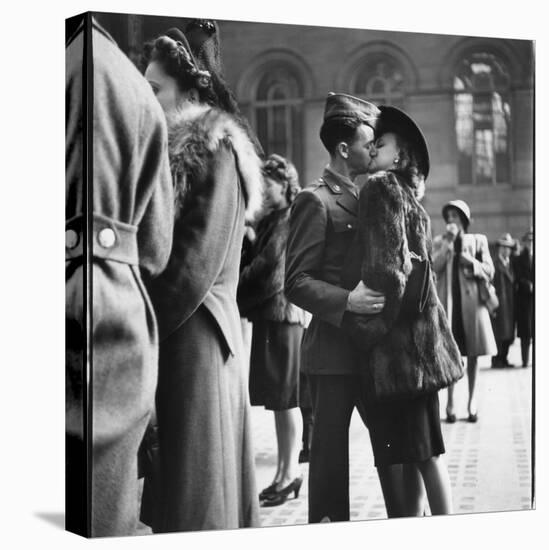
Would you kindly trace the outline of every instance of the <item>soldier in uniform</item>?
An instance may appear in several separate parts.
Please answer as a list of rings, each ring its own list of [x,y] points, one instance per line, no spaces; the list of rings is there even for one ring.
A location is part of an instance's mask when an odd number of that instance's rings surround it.
[[[173,228],[173,192],[168,160],[167,133],[164,115],[147,82],[107,33],[86,15],[66,49],[66,475],[66,528],[84,536],[119,536],[135,534],[138,516],[137,451],[153,408],[158,370],[158,339],[156,319],[144,283],[165,269],[171,248]],[[83,61],[93,59],[93,75],[90,83]],[[89,146],[86,142],[92,124],[94,129]],[[93,110],[91,118],[86,111],[90,104]],[[93,96],[86,98],[87,90],[93,90]]]
[[[308,376],[315,420],[312,437],[309,476],[309,522],[349,520],[349,475],[348,432],[352,412],[361,402],[357,355],[349,337],[341,328],[346,311],[374,315],[384,308],[385,296],[369,289],[361,282],[350,292],[341,286],[340,273],[356,233],[358,194],[355,178],[360,174],[366,173],[370,162],[370,148],[373,144],[375,126],[379,111],[375,105],[345,94],[331,94],[327,98],[320,138],[330,155],[330,161],[319,180],[300,192],[292,206],[287,253],[285,292],[290,301],[312,314],[312,320],[305,334],[302,346],[302,371]]]

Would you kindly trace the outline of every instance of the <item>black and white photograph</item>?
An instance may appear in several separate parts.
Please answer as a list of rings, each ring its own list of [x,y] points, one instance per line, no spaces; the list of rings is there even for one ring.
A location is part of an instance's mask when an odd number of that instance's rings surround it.
[[[290,17],[276,17],[276,9],[247,11],[207,6],[92,5],[58,13],[56,53],[65,91],[55,104],[59,143],[56,168],[64,170],[64,217],[59,189],[50,199],[59,218],[53,233],[65,241],[64,283],[55,276],[57,330],[36,340],[55,347],[55,408],[59,424],[37,434],[35,461],[46,451],[55,454],[55,476],[43,471],[44,483],[55,487],[55,504],[37,506],[32,514],[42,530],[63,530],[67,545],[92,537],[109,544],[141,544],[294,547],[351,543],[422,547],[430,542],[452,548],[521,541],[530,547],[543,510],[543,413],[543,328],[538,253],[544,241],[540,140],[540,28],[497,24],[497,3],[491,25],[438,24],[404,16],[408,7],[352,4],[319,6],[346,16],[315,18],[313,6]],[[377,12],[370,23],[357,6]]]

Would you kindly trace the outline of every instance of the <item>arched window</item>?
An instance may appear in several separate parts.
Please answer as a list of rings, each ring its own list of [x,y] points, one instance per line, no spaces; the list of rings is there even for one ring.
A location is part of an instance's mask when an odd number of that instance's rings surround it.
[[[270,64],[258,79],[252,98],[250,113],[251,122],[264,149],[266,154],[277,153],[291,160],[299,171],[302,167],[303,115],[303,86],[299,75],[289,66],[285,64],[274,65]]]
[[[506,64],[494,54],[482,51],[472,53],[462,59],[457,68],[454,78],[454,99],[458,156],[459,183],[464,184],[496,184],[510,181],[510,128],[511,114],[509,85],[510,77]]]
[[[406,90],[406,80],[405,73],[399,61],[392,56],[382,52],[368,54],[364,61],[355,72],[355,75],[351,86],[355,95],[364,97],[377,105],[386,104],[403,107]]]

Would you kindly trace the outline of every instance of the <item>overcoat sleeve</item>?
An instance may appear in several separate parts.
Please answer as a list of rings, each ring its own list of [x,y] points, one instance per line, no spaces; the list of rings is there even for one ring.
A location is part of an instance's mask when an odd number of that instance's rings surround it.
[[[158,116],[154,118],[154,112],[148,112],[143,121],[141,128],[140,144],[142,156],[141,171],[139,175],[140,183],[144,187],[151,187],[151,195],[146,205],[137,233],[140,265],[147,276],[156,276],[166,267],[171,250],[173,233],[173,186],[169,166],[167,135],[163,113],[159,110]],[[149,182],[154,182],[152,187]]]
[[[258,230],[257,242],[261,244],[260,248],[253,248],[251,261],[245,266],[240,275],[237,297],[238,304],[243,313],[254,307],[260,305],[284,289],[284,273],[285,253],[288,231],[288,220],[285,216],[268,225],[262,225]],[[261,230],[265,231],[264,235],[259,234]]]
[[[156,279],[151,286],[151,296],[157,312],[161,337],[164,337],[187,320],[203,301],[219,274],[224,263],[236,222],[239,202],[242,196],[240,189],[234,154],[230,144],[223,141],[208,163],[210,168],[202,180],[194,182],[179,213],[175,226],[172,253],[167,267],[161,277]]]
[[[291,208],[286,260],[285,290],[288,300],[317,317],[335,326],[340,327],[347,303],[349,291],[327,282],[321,279],[324,257],[325,243],[328,220],[327,209],[320,199],[312,191],[305,189],[298,194]]]
[[[368,349],[390,331],[398,316],[408,277],[411,270],[411,264],[406,235],[404,212],[404,198],[396,177],[389,173],[383,173],[370,178],[362,190],[359,199],[359,236],[362,249],[362,257],[361,278],[366,286],[385,295],[385,306],[381,313],[374,315],[356,315],[348,316],[349,320],[346,324],[350,328],[351,334],[363,349]]]

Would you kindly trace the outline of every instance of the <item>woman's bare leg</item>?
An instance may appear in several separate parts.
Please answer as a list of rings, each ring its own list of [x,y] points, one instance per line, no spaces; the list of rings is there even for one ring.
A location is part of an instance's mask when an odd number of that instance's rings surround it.
[[[416,464],[412,463],[413,464],[403,464],[403,482],[405,513],[406,516],[425,516],[425,503],[426,493],[421,473]]]
[[[422,476],[426,491],[428,500],[432,515],[437,515],[450,514],[453,512],[451,484],[447,468],[444,460],[442,456],[436,456],[416,464]]]
[[[388,518],[402,517],[406,516],[403,479],[403,468],[402,464],[395,464],[397,465],[381,466],[377,467],[378,475],[385,503],[386,510]]]
[[[302,428],[302,423],[301,414],[298,407],[286,410],[274,411],[277,437],[278,451],[278,458],[277,475],[274,480],[279,484],[279,489],[286,486],[301,474],[298,461],[300,447]]]
[[[467,365],[468,387],[469,392],[468,405],[468,414],[473,415],[477,413],[476,401],[476,397],[475,393],[477,376],[478,370],[478,357],[467,357]]]

